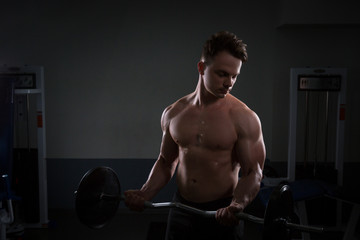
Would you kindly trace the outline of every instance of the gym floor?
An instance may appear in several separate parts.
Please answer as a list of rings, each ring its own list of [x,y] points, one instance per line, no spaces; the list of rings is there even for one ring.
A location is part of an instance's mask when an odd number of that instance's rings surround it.
[[[26,228],[23,234],[19,236],[13,236],[8,240],[65,240],[63,239],[72,240],[84,239],[91,240],[111,240],[115,239],[128,240],[160,240],[164,238],[167,216],[167,210],[146,210],[142,213],[131,213],[127,210],[119,209],[119,212],[107,225],[100,229],[91,229],[79,222],[79,221],[74,210],[68,209],[53,209],[49,211],[49,216],[50,222],[48,228]],[[261,226],[251,223],[246,223],[243,240],[261,240]],[[318,240],[342,239],[342,236],[331,236],[333,237],[315,235],[310,238]],[[301,236],[297,236],[293,239],[301,239]]]
[[[100,229],[91,229],[79,222],[79,221],[74,210],[68,209],[55,209],[49,210],[49,216],[50,222],[48,228],[26,228],[22,237],[20,238],[10,238],[13,239],[36,240],[43,240],[48,239],[55,240],[59,239],[63,240],[65,239],[69,240],[73,239],[104,240],[117,238],[122,240],[131,239],[135,240],[139,239],[147,239],[147,233],[151,222],[166,222],[166,213],[155,213],[157,214],[149,213],[141,214],[131,213],[133,214],[125,213],[117,214],[107,225]]]
[[[146,210],[142,214],[134,213],[129,213],[128,211],[120,209],[119,212],[107,225],[100,229],[91,229],[80,223],[74,210],[53,209],[49,211],[50,224],[49,224],[48,228],[36,229],[26,228],[23,235],[19,237],[12,236],[11,240],[45,240],[49,239],[54,240],[70,240],[74,239],[101,240],[119,239],[124,240],[161,240],[164,236],[167,218],[167,210]],[[259,229],[253,229],[251,234],[246,239],[256,240],[261,238]],[[258,226],[251,226],[256,228]]]

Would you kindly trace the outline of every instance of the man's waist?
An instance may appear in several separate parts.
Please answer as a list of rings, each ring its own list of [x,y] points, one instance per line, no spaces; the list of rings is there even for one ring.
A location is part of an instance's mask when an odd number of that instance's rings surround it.
[[[215,211],[221,208],[229,206],[233,198],[232,196],[228,197],[221,198],[214,200],[210,201],[198,202],[191,201],[184,198],[178,190],[175,194],[174,199],[174,201],[179,202],[192,207],[202,210],[211,211]]]

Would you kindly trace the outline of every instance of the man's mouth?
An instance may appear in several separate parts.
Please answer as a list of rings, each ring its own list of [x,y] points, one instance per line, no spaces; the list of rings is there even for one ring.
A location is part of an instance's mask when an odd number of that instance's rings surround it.
[[[223,94],[227,94],[229,91],[229,89],[223,89],[219,91]]]

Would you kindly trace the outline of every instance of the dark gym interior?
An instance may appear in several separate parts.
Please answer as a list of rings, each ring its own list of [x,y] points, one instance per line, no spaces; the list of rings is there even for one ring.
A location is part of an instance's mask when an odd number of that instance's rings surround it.
[[[232,94],[248,105],[260,117],[266,150],[266,158],[260,192],[252,203],[245,209],[246,213],[263,219],[271,191],[280,184],[287,183],[292,191],[297,221],[303,225],[324,227],[332,230],[326,233],[314,233],[294,232],[292,239],[332,239],[347,240],[360,239],[360,181],[356,179],[360,170],[358,147],[360,143],[360,80],[360,45],[360,18],[355,0],[296,1],[292,0],[258,1],[231,0],[219,1],[112,1],[55,1],[2,1],[0,9],[0,175],[0,240],[45,239],[132,239],[139,240],[164,239],[168,209],[147,209],[142,213],[129,211],[122,201],[114,217],[102,229],[91,229],[80,222],[75,210],[75,193],[81,179],[88,170],[100,166],[110,167],[117,173],[122,190],[141,188],[159,154],[161,139],[160,117],[164,109],[176,100],[194,90],[198,76],[197,67],[203,42],[213,33],[223,30],[233,32],[247,44],[249,59],[242,67]],[[243,239],[262,239],[263,225],[241,220]],[[157,202],[170,202],[177,189],[173,179],[152,201]]]

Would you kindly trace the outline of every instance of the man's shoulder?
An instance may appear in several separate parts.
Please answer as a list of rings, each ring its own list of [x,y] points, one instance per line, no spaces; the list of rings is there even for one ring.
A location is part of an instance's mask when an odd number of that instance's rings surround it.
[[[235,113],[236,114],[251,114],[252,110],[243,102],[237,98],[232,95],[229,95],[230,108],[231,112]]]
[[[177,115],[178,114],[188,106],[190,101],[190,94],[179,99],[170,105],[166,107],[164,111],[163,112],[163,117],[167,118],[165,119],[170,119]]]
[[[239,100],[234,97],[231,102],[231,106],[230,114],[238,133],[242,136],[258,136],[258,133],[261,132],[261,125],[260,120],[256,113],[246,105],[246,104]]]
[[[230,100],[231,104],[230,113],[232,117],[235,121],[240,122],[244,124],[246,122],[257,121],[258,119],[258,117],[256,113],[245,104],[245,103],[233,96],[231,96]]]
[[[188,95],[179,99],[167,107],[166,106],[165,112],[167,112],[175,114],[181,111],[189,105],[190,99],[189,101],[190,95]]]

